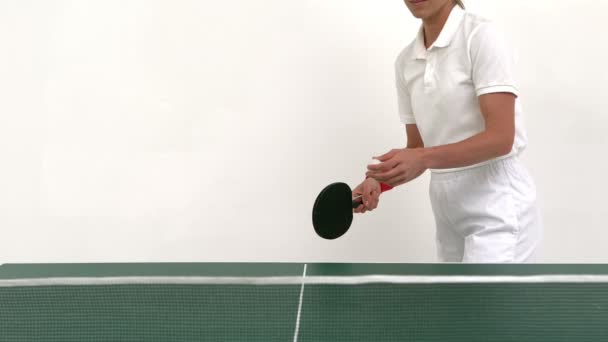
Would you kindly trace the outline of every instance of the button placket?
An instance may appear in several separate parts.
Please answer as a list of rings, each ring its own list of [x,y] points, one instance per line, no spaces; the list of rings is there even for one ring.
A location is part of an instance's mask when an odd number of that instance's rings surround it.
[[[434,64],[434,55],[429,52],[427,55],[425,70],[424,77],[424,82],[425,88],[433,88],[434,86],[434,79],[435,79],[434,75],[435,71]]]

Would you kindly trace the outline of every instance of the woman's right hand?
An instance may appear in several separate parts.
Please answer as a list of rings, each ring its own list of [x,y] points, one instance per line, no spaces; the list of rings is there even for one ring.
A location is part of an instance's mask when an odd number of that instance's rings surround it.
[[[381,193],[381,188],[380,183],[376,180],[372,178],[368,178],[356,187],[353,191],[353,198],[361,196],[362,198],[362,204],[358,207],[354,209],[354,213],[364,213],[368,211],[372,211],[377,208],[379,202],[379,198]]]

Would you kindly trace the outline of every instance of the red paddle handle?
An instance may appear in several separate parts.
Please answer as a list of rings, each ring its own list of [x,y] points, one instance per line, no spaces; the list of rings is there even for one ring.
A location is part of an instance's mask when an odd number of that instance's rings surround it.
[[[393,187],[387,184],[381,182],[380,184],[381,188],[381,192],[385,192],[390,190],[394,188]]]

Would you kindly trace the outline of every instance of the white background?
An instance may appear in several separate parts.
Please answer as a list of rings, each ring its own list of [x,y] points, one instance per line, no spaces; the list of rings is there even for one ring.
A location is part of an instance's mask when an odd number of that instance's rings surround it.
[[[330,242],[316,238],[311,225],[311,206],[319,190],[332,181],[344,181],[354,186],[361,180],[371,156],[405,144],[404,130],[397,117],[393,62],[399,51],[413,39],[419,25],[400,0],[305,0],[53,1],[1,0],[0,9],[0,262],[170,261],[338,261],[435,262],[434,225],[427,192],[428,175],[383,196],[380,209],[356,220],[346,237]],[[607,0],[549,1],[468,0],[470,10],[494,19],[519,51],[519,82],[531,144],[523,158],[537,182],[546,229],[543,262],[608,262],[608,213],[604,198],[608,186],[606,153],[608,49],[605,43]]]

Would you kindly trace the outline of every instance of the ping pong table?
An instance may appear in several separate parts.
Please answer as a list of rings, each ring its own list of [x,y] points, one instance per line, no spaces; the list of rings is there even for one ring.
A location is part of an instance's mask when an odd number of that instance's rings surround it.
[[[412,264],[186,263],[155,264],[8,264],[0,266],[0,342],[41,341],[81,342],[121,341],[351,341],[524,341],[579,342],[608,340],[608,265],[502,265]]]

